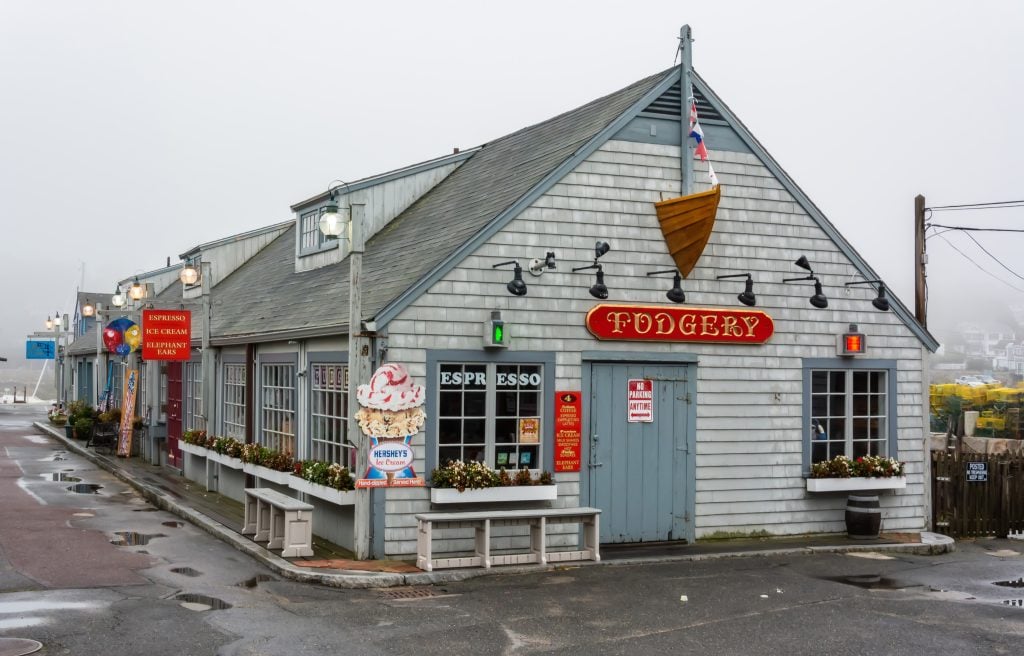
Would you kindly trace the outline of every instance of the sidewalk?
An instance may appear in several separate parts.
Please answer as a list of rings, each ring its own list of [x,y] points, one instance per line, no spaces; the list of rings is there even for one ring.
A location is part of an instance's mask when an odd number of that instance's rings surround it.
[[[359,588],[438,584],[482,576],[534,572],[566,567],[562,565],[503,566],[489,569],[473,568],[423,572],[405,561],[351,561],[341,548],[328,544],[313,544],[318,553],[315,559],[284,559],[241,534],[233,527],[241,525],[241,504],[216,494],[208,493],[199,486],[166,469],[143,462],[138,458],[125,459],[97,453],[44,422],[35,422],[34,427],[75,453],[81,455],[139,491],[149,502],[188,521],[262,563],[282,577],[334,587]],[[608,545],[602,547],[602,561],[576,563],[572,566],[630,565],[726,558],[829,552],[865,552],[933,554],[946,553],[955,550],[955,542],[947,536],[925,532],[921,533],[884,534],[876,541],[853,540],[843,535],[803,536],[798,537],[721,540],[691,544]]]

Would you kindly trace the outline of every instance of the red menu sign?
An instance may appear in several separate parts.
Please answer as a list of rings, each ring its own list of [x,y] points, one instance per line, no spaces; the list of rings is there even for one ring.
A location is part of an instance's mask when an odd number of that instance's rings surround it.
[[[741,344],[760,344],[766,342],[774,333],[774,325],[770,315],[758,310],[599,304],[589,311],[586,318],[586,327],[596,338],[606,340],[736,343]]]
[[[577,391],[563,391],[556,392],[555,415],[555,435],[554,472],[579,472],[581,467],[581,440],[582,430],[581,393]]]
[[[191,339],[191,312],[187,310],[144,310],[142,314],[142,328],[143,332],[142,347],[143,360],[151,360],[186,361],[190,359]]]

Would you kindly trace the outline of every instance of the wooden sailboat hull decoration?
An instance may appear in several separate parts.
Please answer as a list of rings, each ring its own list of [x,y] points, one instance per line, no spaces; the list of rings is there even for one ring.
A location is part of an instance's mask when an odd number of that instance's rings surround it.
[[[659,223],[669,251],[675,262],[681,275],[685,278],[695,266],[710,237],[716,216],[721,194],[721,187],[717,185],[709,190],[654,203]]]

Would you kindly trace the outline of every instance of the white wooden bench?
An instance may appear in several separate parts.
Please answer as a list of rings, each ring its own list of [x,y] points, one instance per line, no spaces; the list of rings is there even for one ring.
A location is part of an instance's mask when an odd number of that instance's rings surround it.
[[[417,567],[428,572],[434,569],[458,567],[480,567],[489,568],[493,565],[502,565],[557,562],[576,560],[599,560],[599,509],[587,507],[572,508],[550,508],[429,513],[416,514],[418,525],[417,540]],[[474,555],[461,557],[434,558],[432,554],[433,530],[450,528],[471,528],[475,530]],[[490,551],[491,528],[502,526],[523,526],[530,526],[530,547],[527,553],[500,554],[492,555]],[[546,551],[546,526],[555,524],[581,524],[583,528],[583,549],[568,551]]]
[[[268,488],[245,488],[244,525],[242,531],[242,535],[252,535],[256,542],[268,541],[268,549],[282,549],[282,557],[306,557],[314,555],[312,547],[312,505]]]

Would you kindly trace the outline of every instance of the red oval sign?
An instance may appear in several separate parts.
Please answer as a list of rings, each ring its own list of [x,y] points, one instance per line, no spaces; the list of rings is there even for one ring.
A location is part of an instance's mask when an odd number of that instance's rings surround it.
[[[755,310],[607,304],[599,304],[589,311],[586,318],[586,326],[595,337],[604,340],[734,343],[743,344],[763,344],[773,335],[774,327],[771,317],[763,311]]]

